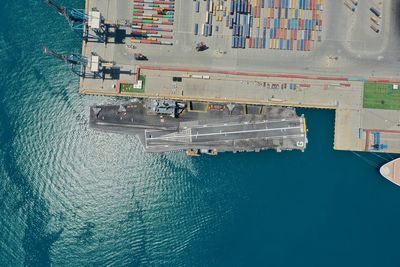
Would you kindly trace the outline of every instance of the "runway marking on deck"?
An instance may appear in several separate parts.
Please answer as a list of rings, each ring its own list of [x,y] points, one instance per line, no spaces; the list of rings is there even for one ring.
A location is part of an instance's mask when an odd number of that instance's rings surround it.
[[[260,124],[266,123],[264,124],[271,123],[278,123],[283,122],[280,120],[273,120],[269,121],[265,121],[249,122],[245,123],[247,122],[229,124],[223,123],[224,124],[219,124],[207,125],[207,127],[214,127],[231,126],[235,126],[242,125],[247,124],[245,125],[251,124],[255,124],[253,125]],[[299,122],[300,124],[300,120],[298,119],[294,119],[292,120],[287,120],[284,122]],[[204,125],[201,126],[195,125],[191,128],[204,128]]]
[[[154,140],[163,140],[177,138],[199,137],[208,136],[222,135],[235,134],[247,133],[262,132],[285,130],[296,129],[301,129],[300,125],[297,127],[286,127],[282,128],[266,129],[248,130],[238,131],[234,131],[218,133],[210,133],[198,134],[198,133],[194,135],[193,134],[187,135],[178,134],[174,136],[154,137],[147,138],[145,139]],[[280,136],[275,136],[278,137]]]
[[[289,137],[291,138],[295,138],[300,137],[304,138],[304,135],[300,134],[292,134],[294,135],[279,136],[263,137],[261,138],[265,140],[277,138],[281,138],[285,139]],[[153,148],[162,147],[168,147],[168,145],[160,144],[156,144],[158,145],[150,145],[150,148],[155,149]],[[202,145],[204,143],[208,143],[206,144],[213,143],[209,141],[205,141],[203,142],[199,142],[191,144],[191,145],[196,146]],[[232,140],[220,140],[226,143],[232,142]],[[250,140],[247,138],[245,139],[238,139],[234,141],[243,140]],[[303,142],[304,146],[302,147],[305,147],[306,143]],[[175,145],[169,145],[172,147]],[[182,148],[183,151],[186,148]],[[249,138],[252,139],[254,139],[255,138]],[[180,145],[182,144],[177,144]]]

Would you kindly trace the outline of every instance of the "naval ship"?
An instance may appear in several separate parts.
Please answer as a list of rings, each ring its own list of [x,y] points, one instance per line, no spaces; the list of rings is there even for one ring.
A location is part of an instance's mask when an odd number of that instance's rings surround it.
[[[294,108],[272,107],[252,105],[213,103],[195,102],[191,101],[185,102],[166,99],[134,99],[127,103],[115,105],[95,105],[90,108],[90,116],[89,125],[92,129],[125,134],[132,134],[138,136],[146,152],[186,151],[187,155],[194,156],[201,154],[215,155],[219,152],[226,152],[259,151],[267,149],[274,149],[278,151],[289,150],[297,150],[304,151],[307,144],[307,133],[304,115],[298,116]]]
[[[380,172],[382,176],[390,181],[395,184],[399,186],[400,186],[400,158],[397,158],[385,164],[380,168]]]

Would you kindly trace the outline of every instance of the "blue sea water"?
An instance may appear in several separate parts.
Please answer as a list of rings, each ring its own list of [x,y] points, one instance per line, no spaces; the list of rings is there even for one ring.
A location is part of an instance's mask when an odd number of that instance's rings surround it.
[[[80,52],[80,42],[75,34],[70,31],[65,22],[39,0],[1,0],[0,10],[0,266],[270,266],[400,266],[399,244],[400,240],[400,189],[382,178],[377,171],[378,165],[390,159],[390,155],[357,154],[333,150],[333,133],[334,111],[320,110],[298,110],[307,116],[310,142],[306,152],[274,152],[223,154],[216,157],[187,158],[183,153],[145,154],[135,137],[95,132],[88,128],[88,107],[95,103],[113,103],[117,99],[79,95],[77,78],[61,63],[42,55],[42,46],[49,46],[55,50]],[[83,7],[83,0],[60,1],[63,5]]]

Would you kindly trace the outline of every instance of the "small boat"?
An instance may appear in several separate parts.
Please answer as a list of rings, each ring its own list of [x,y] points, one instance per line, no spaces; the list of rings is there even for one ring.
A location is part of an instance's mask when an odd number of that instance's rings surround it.
[[[381,175],[390,181],[399,186],[400,186],[400,158],[397,158],[383,165],[380,169],[380,171]]]
[[[200,156],[199,151],[195,149],[190,149],[186,150],[186,155],[192,157],[196,156]]]
[[[215,149],[189,149],[187,150],[186,151],[186,155],[189,156],[193,157],[196,156],[200,156],[202,154],[210,155],[214,156],[218,154],[218,151]]]

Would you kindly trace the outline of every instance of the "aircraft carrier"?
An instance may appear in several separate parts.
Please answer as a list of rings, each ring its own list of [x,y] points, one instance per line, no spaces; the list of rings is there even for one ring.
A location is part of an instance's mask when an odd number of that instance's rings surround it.
[[[127,103],[116,105],[95,105],[90,108],[90,127],[97,130],[126,134],[132,134],[138,136],[146,152],[164,152],[185,150],[188,155],[193,156],[201,154],[209,154],[214,155],[220,152],[229,152],[259,151],[269,149],[274,149],[278,151],[289,150],[305,150],[307,143],[307,130],[304,116],[298,116],[294,108],[271,107],[250,105],[194,102],[181,102],[163,99],[134,99]]]

